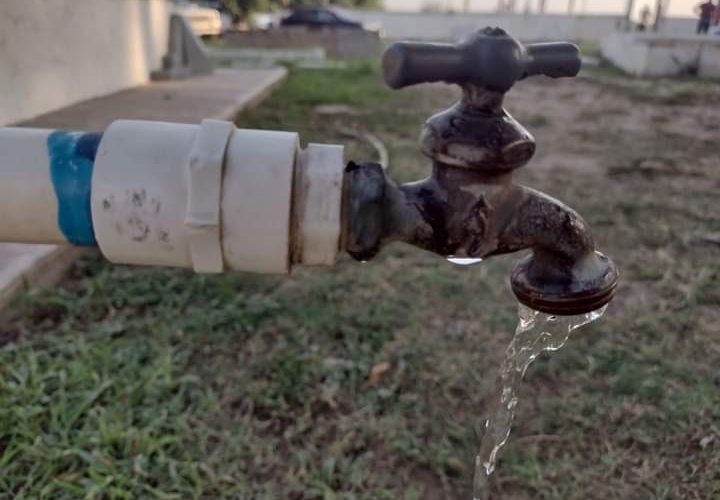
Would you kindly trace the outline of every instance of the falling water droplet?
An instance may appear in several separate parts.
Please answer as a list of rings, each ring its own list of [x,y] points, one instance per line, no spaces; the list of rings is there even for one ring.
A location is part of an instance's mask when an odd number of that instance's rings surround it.
[[[448,256],[447,261],[453,264],[460,266],[471,266],[482,262],[484,260],[481,258],[472,258],[462,257]]]

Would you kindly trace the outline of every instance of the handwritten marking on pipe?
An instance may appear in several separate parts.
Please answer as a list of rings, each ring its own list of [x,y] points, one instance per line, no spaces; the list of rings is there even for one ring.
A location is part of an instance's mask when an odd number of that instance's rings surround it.
[[[50,160],[50,175],[58,202],[58,225],[61,231],[70,243],[81,246],[97,246],[93,227],[91,209],[91,184],[94,161],[102,134],[98,133],[87,133],[60,131],[55,131],[48,136],[47,143]]]

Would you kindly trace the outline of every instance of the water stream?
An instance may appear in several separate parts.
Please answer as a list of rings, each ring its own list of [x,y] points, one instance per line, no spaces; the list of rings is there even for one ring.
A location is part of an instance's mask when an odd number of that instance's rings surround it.
[[[573,331],[600,318],[605,313],[605,307],[593,312],[576,316],[553,316],[536,311],[519,304],[519,322],[514,335],[506,351],[499,378],[499,392],[497,402],[485,424],[485,433],[481,443],[480,451],[476,458],[473,491],[473,500],[489,500],[489,477],[494,470],[499,451],[508,440],[518,400],[518,389],[524,375],[530,364],[544,351],[557,351],[563,347]]]

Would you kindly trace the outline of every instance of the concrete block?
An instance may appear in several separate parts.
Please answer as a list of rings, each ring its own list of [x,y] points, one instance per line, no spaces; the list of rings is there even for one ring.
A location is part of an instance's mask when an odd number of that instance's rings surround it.
[[[603,57],[625,72],[640,77],[656,77],[695,74],[710,78],[720,78],[720,37],[702,36],[669,36],[660,34],[640,33],[614,33],[604,39],[601,46]]]

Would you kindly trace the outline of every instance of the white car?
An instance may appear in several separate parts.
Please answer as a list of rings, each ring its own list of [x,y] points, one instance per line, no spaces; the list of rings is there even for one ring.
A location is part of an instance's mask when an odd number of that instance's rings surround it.
[[[202,6],[185,1],[175,3],[173,10],[176,13],[181,15],[186,18],[194,33],[199,36],[220,36],[223,32],[225,27],[220,12],[216,9]]]

